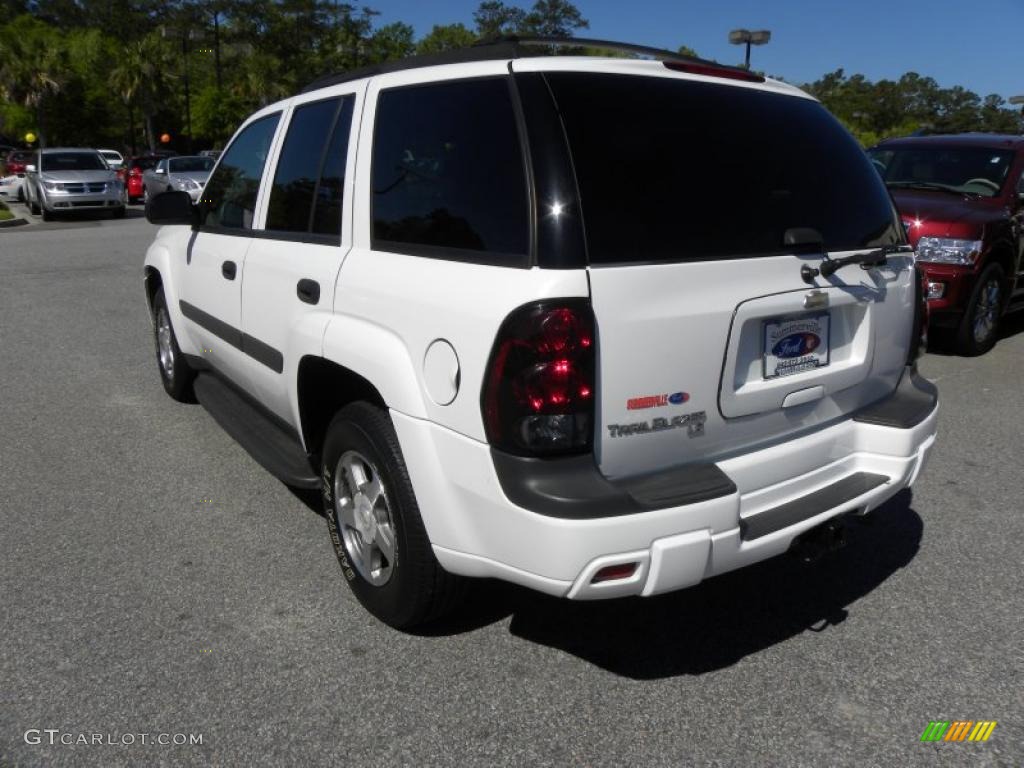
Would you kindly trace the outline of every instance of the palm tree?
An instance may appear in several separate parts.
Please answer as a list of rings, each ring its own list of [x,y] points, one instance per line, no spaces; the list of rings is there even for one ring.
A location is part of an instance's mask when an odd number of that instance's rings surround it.
[[[147,143],[151,151],[156,150],[156,134],[153,124],[153,118],[170,93],[172,81],[176,79],[175,71],[177,64],[175,53],[169,44],[157,33],[152,33],[128,44],[120,56],[120,62],[112,74],[113,85],[130,111],[133,146],[134,142],[134,106],[138,106],[143,115]]]
[[[6,33],[0,53],[0,93],[5,99],[21,104],[32,111],[36,118],[40,147],[46,147],[45,108],[47,97],[58,94],[68,81],[70,72],[68,52],[59,34],[40,22],[28,16],[21,16],[6,27]]]

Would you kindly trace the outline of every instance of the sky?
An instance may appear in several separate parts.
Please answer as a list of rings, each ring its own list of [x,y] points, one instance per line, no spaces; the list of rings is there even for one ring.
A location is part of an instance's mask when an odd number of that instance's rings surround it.
[[[943,88],[960,85],[984,96],[993,92],[1005,98],[1024,93],[1024,0],[859,0],[850,3],[839,0],[722,0],[715,2],[694,2],[686,0],[578,0],[574,2],[591,26],[576,35],[645,44],[674,50],[685,43],[700,55],[726,63],[742,63],[743,47],[727,43],[728,31],[735,28],[768,29],[773,34],[770,43],[752,49],[752,67],[798,84],[814,81],[824,74],[843,67],[847,74],[860,73],[872,80],[895,79],[909,70],[935,79]],[[418,37],[428,33],[433,25],[460,22],[472,28],[472,15],[480,0],[367,0],[366,4],[380,12],[379,24],[402,21],[413,25]],[[505,1],[507,5],[531,6],[533,0]]]

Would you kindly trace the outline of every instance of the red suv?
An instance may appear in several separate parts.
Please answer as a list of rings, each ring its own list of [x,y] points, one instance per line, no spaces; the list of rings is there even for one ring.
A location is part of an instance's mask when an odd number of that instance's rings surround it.
[[[1024,137],[983,134],[964,134],[909,137],[885,141],[867,152],[890,191],[927,278],[931,327],[953,332],[958,352],[968,355],[983,354],[995,344],[1001,314],[1024,307],[1024,266],[1022,262],[1024,215]]]

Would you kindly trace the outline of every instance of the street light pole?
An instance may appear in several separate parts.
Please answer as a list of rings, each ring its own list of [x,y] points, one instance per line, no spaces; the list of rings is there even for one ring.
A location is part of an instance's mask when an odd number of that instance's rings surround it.
[[[750,65],[751,45],[763,45],[770,41],[772,33],[768,30],[760,30],[752,31],[745,29],[736,29],[729,32],[728,39],[731,44],[745,45],[745,59],[744,68],[749,69]]]

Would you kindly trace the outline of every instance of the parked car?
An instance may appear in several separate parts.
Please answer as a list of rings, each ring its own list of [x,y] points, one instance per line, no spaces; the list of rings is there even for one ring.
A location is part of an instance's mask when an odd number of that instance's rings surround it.
[[[33,150],[14,150],[8,153],[4,161],[4,175],[18,175],[24,177],[26,165],[30,162],[34,154]]]
[[[215,163],[212,158],[199,156],[179,156],[161,159],[155,166],[143,172],[143,195],[147,202],[153,196],[166,191],[175,190],[187,192],[192,198],[194,202],[198,201],[204,185]]]
[[[952,332],[958,351],[966,355],[983,354],[995,344],[1001,317],[1008,311],[1024,308],[1024,136],[962,134],[902,138],[886,141],[869,150],[870,158],[890,190],[928,280],[928,297],[932,328]]]
[[[80,148],[49,148],[36,151],[32,163],[26,165],[25,198],[33,215],[42,215],[45,222],[51,220],[55,214],[75,211],[108,210],[115,219],[125,215],[124,187],[97,150]]]
[[[186,402],[194,395],[262,465],[289,485],[319,490],[341,573],[365,608],[394,627],[411,627],[455,606],[467,577],[494,577],[574,600],[665,593],[793,549],[809,560],[842,542],[842,518],[875,509],[916,480],[936,436],[938,392],[916,369],[925,317],[923,287],[892,201],[859,145],[816,100],[793,86],[738,69],[658,51],[655,61],[529,55],[525,44],[478,47],[329,77],[248,117],[225,150],[197,205],[181,191],[153,197],[146,216],[160,228],[144,260],[158,374],[168,395]]]
[[[131,158],[126,164],[124,169],[117,173],[125,185],[127,202],[134,203],[143,199],[143,175],[145,171],[154,167],[164,157],[151,154],[147,154]]]
[[[124,158],[117,150],[104,149],[97,150],[112,170],[117,171],[124,167]]]
[[[24,200],[23,196],[24,174],[18,175],[13,173],[12,175],[0,176],[0,199],[6,202],[20,201]]]

